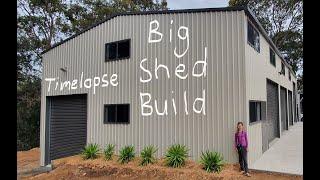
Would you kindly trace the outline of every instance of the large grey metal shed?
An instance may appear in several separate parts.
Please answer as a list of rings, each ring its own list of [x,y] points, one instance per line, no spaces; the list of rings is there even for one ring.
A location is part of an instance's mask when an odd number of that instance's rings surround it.
[[[176,143],[185,144],[190,150],[191,159],[198,159],[201,152],[208,149],[221,152],[228,162],[237,162],[237,157],[234,146],[234,134],[237,121],[243,121],[249,134],[249,163],[254,162],[269,146],[270,142],[280,137],[282,115],[284,111],[280,106],[280,85],[290,91],[295,102],[296,97],[293,82],[297,83],[295,75],[250,10],[244,7],[175,10],[117,14],[55,45],[43,53],[43,64],[41,106],[41,133],[40,142],[42,166],[49,164],[51,160],[78,153],[85,144],[98,143],[102,148],[107,143],[115,143],[117,151],[124,145],[134,145],[139,153],[144,146],[152,144],[159,147],[157,156],[162,156],[169,145]],[[290,80],[288,74],[292,75]]]

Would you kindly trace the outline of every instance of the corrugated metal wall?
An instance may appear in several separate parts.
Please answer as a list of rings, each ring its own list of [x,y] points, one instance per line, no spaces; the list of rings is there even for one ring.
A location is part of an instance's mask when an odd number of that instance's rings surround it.
[[[245,45],[245,62],[246,90],[246,101],[252,100],[263,101],[267,101],[267,94],[266,79],[269,79],[286,88],[292,91],[293,87],[293,82],[297,82],[296,78],[292,74],[290,82],[288,75],[289,71],[287,67],[285,76],[278,74],[281,70],[281,61],[280,57],[276,53],[276,68],[270,62],[270,54],[269,50],[270,46],[266,39],[265,39],[260,32],[260,53],[254,50],[247,42],[247,17],[244,23]],[[255,125],[250,126],[249,124],[247,125],[249,140],[249,144],[251,143],[250,147],[255,147],[255,149],[249,149],[248,158],[252,163],[260,157],[255,153],[259,152],[262,147],[261,142],[256,140],[257,138],[262,139],[261,126]],[[249,108],[246,113],[249,118]],[[280,111],[279,113],[279,120],[281,122]],[[253,141],[249,139],[254,137],[255,137]],[[279,121],[279,127],[281,128],[281,125]],[[279,103],[279,111],[280,109],[280,101]]]
[[[260,123],[255,123],[251,125],[250,124],[248,131],[249,132],[248,135],[249,146],[248,147],[249,151],[248,162],[249,168],[253,166],[254,161],[258,159],[262,154],[262,137],[262,124]]]
[[[43,78],[59,77],[61,81],[79,79],[82,71],[85,77],[101,76],[107,72],[109,78],[113,73],[117,73],[119,85],[115,87],[97,88],[94,96],[93,89],[83,89],[56,91],[47,91],[48,82],[42,81],[41,128],[41,133],[44,134],[45,120],[45,97],[64,94],[88,93],[88,116],[87,139],[88,143],[95,142],[103,146],[107,143],[115,143],[117,150],[125,145],[134,144],[138,152],[145,146],[152,144],[159,147],[158,156],[162,156],[169,145],[179,143],[187,145],[190,149],[191,159],[198,159],[202,150],[215,150],[222,153],[227,161],[236,163],[237,157],[234,148],[234,132],[237,121],[245,121],[247,101],[245,97],[244,48],[244,25],[245,15],[243,11],[232,11],[228,12],[213,12],[119,16],[108,21],[45,53],[43,57]],[[103,124],[103,105],[113,103],[130,103],[131,113],[130,124]],[[109,62],[104,61],[105,43],[119,40],[131,38],[131,59]],[[140,92],[152,94],[152,104],[156,98],[159,110],[163,111],[165,98],[168,102],[168,116],[159,116],[155,114],[155,108],[153,115],[145,117],[141,115]],[[140,76],[145,79],[149,76],[140,69],[140,61],[144,58],[149,59],[143,65],[154,73],[155,57],[159,63],[167,66],[170,72],[169,80],[164,70],[160,68],[158,72],[159,79],[155,79],[154,74],[151,82],[142,84],[139,80]],[[185,42],[178,39],[177,30],[182,25],[188,27],[190,36],[190,44],[188,52],[180,59],[175,57],[173,52],[176,46],[179,53],[186,48]],[[164,34],[161,43],[148,44],[148,37],[149,23],[152,19],[159,21],[160,26],[159,30]],[[206,77],[191,77],[192,69],[195,62],[204,58],[205,47],[207,47],[207,60],[208,64]],[[206,115],[194,113],[191,108],[195,98],[202,97],[202,90],[205,90],[205,107]],[[179,63],[184,63],[189,74],[187,79],[182,80],[175,76],[174,71]],[[45,138],[41,135],[41,165],[44,163],[44,148]],[[184,111],[184,90],[187,94],[188,116]],[[176,103],[177,115],[172,111],[172,97]],[[170,27],[172,31],[172,42],[169,41]],[[67,72],[61,72],[60,67],[67,67]]]

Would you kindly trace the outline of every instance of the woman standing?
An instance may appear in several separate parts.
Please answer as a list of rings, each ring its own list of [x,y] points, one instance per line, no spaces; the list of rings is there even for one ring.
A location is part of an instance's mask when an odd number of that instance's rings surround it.
[[[246,130],[245,132],[243,128],[243,124],[242,122],[238,122],[237,125],[237,131],[235,134],[235,142],[236,150],[238,151],[240,168],[241,172],[243,172],[246,176],[250,177],[251,176],[248,172],[247,154],[248,148],[248,142]]]

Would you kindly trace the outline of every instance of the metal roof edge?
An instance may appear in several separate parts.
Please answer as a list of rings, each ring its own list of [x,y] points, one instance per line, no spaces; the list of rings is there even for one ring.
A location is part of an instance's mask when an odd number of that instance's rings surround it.
[[[188,13],[207,12],[226,11],[238,11],[245,10],[245,7],[241,6],[235,6],[237,7],[233,7],[213,8],[209,8],[189,9],[170,10],[156,11],[146,11],[134,12],[116,13],[112,14],[105,19],[101,21],[100,21],[93,25],[83,30],[76,34],[69,37],[64,40],[53,45],[49,48],[43,51],[41,54],[43,54],[66,42],[70,40],[99,25],[118,16],[135,15],[139,15],[158,14],[163,14],[182,13]]]
[[[80,32],[65,39],[60,42],[53,45],[49,48],[40,53],[43,54],[68,41],[101,24],[118,16],[134,15],[138,15],[159,14],[163,14],[182,13],[188,13],[207,12],[228,11],[241,11],[243,10],[248,16],[256,25],[264,37],[276,52],[277,54],[284,63],[292,73],[296,79],[296,75],[293,72],[292,68],[286,61],[283,57],[281,53],[268,35],[264,29],[261,24],[251,10],[251,9],[246,6],[236,6],[234,7],[210,8],[188,9],[173,10],[153,11],[128,12],[122,13],[118,13],[112,14],[105,19],[85,29]]]

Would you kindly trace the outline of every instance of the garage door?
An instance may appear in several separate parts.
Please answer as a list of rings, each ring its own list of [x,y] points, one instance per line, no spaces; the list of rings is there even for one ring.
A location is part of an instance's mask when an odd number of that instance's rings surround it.
[[[80,153],[83,148],[86,144],[87,118],[87,101],[86,95],[69,95],[67,96],[63,96],[49,97],[48,99],[49,105],[48,109],[49,131],[49,160],[52,160],[68,156],[71,156]]]
[[[281,107],[281,125],[282,133],[284,130],[288,130],[288,125],[287,108],[287,98],[286,89],[282,87],[281,87],[280,91]]]
[[[293,115],[292,100],[292,92],[290,91],[288,91],[288,105],[289,119],[289,125],[292,126],[293,124]]]
[[[268,148],[270,142],[277,137],[279,137],[279,110],[278,105],[279,107],[278,101],[279,103],[278,92],[278,85],[275,83],[269,80],[267,80],[267,114],[266,119],[262,124],[262,140],[263,145],[262,149],[264,153]]]

